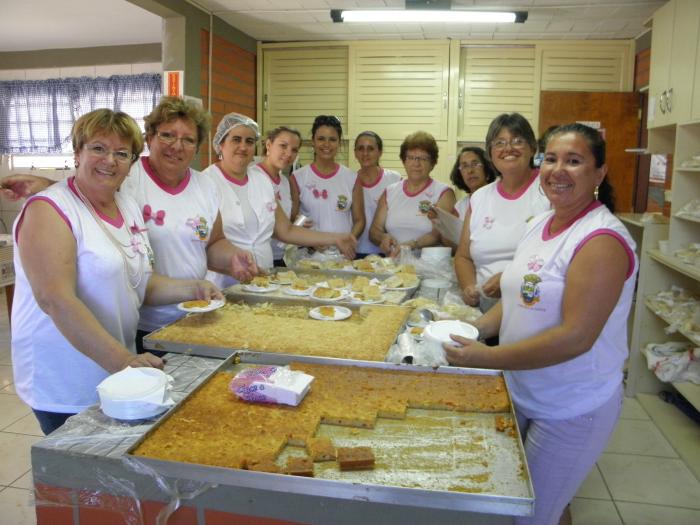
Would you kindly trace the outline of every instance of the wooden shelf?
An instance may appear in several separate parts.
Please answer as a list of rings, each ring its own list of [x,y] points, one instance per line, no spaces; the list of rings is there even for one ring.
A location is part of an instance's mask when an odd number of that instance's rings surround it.
[[[673,256],[661,253],[658,249],[649,249],[647,252],[652,259],[674,270],[687,276],[700,281],[700,269],[688,264]]]
[[[651,224],[669,224],[669,219],[661,214],[627,213],[617,213],[616,216],[624,223],[633,225],[642,228]],[[645,217],[652,219],[650,220],[644,220]]]
[[[696,217],[688,216],[680,214],[677,214],[673,216],[681,220],[691,222],[700,223],[700,217]]]
[[[672,382],[673,386],[698,410],[700,411],[700,385],[694,383],[688,382]]]
[[[679,329],[678,332],[694,344],[700,346],[700,337],[692,334],[691,333],[681,329]],[[667,317],[662,315],[655,312],[651,303],[646,297],[644,303],[651,312],[658,317],[668,324],[671,324],[671,322]]]

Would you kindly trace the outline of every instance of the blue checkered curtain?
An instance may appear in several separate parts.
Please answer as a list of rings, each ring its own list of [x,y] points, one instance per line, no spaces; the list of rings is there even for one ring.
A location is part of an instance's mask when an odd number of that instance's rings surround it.
[[[73,124],[78,117],[95,109],[104,107],[131,114],[143,129],[143,119],[157,104],[161,96],[161,74],[139,74],[92,78],[87,77],[55,79],[32,81],[0,81],[0,154],[21,154],[72,153],[70,133]]]

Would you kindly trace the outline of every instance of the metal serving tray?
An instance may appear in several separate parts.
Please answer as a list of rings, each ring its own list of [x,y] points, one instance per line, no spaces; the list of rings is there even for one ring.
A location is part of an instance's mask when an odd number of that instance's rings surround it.
[[[143,462],[163,476],[206,483],[310,496],[435,509],[437,522],[440,511],[464,511],[494,515],[527,516],[533,513],[534,494],[521,440],[495,431],[493,414],[464,413],[441,410],[409,410],[405,420],[378,419],[375,429],[362,429],[322,424],[316,434],[331,437],[338,446],[372,446],[378,459],[373,471],[340,472],[334,463],[315,463],[315,478],[309,478],[153,459],[131,454],[139,444],[178,410],[185,398],[173,408],[147,433],[126,452],[133,460]],[[401,366],[384,363],[267,354],[254,352],[237,352],[224,361],[189,395],[194,395],[217,372],[228,370],[234,371],[249,365],[286,365],[291,361],[333,365],[395,370],[402,373],[426,372],[425,367]],[[458,460],[456,443],[462,443],[464,439],[472,439],[481,452],[474,466],[486,468],[493,483],[471,492],[430,489],[436,480],[452,475],[450,469],[442,469],[443,464],[453,468]],[[416,460],[412,467],[393,473],[382,458],[392,449],[397,456],[396,447],[405,447],[397,454],[403,457],[410,453]],[[448,367],[440,367],[429,372],[439,375],[502,375],[502,371]],[[451,425],[441,425],[442,436],[436,434],[434,429],[417,424],[424,412],[430,412],[451,420]],[[300,455],[301,448],[287,446],[279,458],[284,459],[285,455]],[[510,416],[518,428],[509,393]],[[392,484],[392,480],[401,482],[414,488]],[[439,445],[448,442],[448,450],[440,450]]]
[[[257,351],[261,349],[250,349],[219,346],[214,346],[184,342],[177,342],[160,338],[158,334],[169,326],[176,324],[179,320],[162,327],[143,338],[143,345],[145,349],[208,357],[225,358],[238,351]],[[326,304],[338,304],[334,303],[326,303],[319,301],[287,296],[271,296],[264,294],[243,294],[228,290],[226,296],[230,302],[241,302],[252,305],[257,304],[270,303],[297,306],[308,308],[314,305],[320,306]],[[349,303],[341,305],[357,313],[364,305]],[[286,354],[274,353],[270,355],[289,357],[293,359],[302,354]],[[396,305],[375,304],[370,306],[374,308],[397,307]],[[393,340],[394,342],[399,334],[404,330],[405,326],[399,326]],[[189,315],[207,315],[198,313]],[[387,346],[386,352],[390,351]]]
[[[344,270],[334,270],[293,268],[281,268],[280,271],[293,271],[300,277],[311,276],[315,282],[332,278],[353,279],[359,276],[365,276],[371,279],[376,279],[381,282],[389,278],[393,274],[377,274]],[[269,292],[255,292],[246,290],[243,284],[235,284],[225,289],[224,292],[227,296],[230,294],[236,294],[246,296],[283,297],[288,298],[292,297],[302,300],[314,302],[320,302],[309,296],[299,296],[286,294],[283,289],[284,285],[277,289]],[[385,291],[385,303],[379,304],[390,304],[397,305],[411,298],[420,287],[420,277],[418,284],[414,287],[398,290]],[[337,302],[344,305],[353,304],[349,296]]]

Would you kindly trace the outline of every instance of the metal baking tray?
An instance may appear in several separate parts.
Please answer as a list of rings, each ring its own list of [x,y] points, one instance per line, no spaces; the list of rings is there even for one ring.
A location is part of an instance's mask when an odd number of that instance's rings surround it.
[[[365,276],[371,279],[376,279],[381,282],[389,278],[393,274],[374,274],[362,272],[352,272],[339,270],[306,269],[300,268],[281,268],[280,271],[294,271],[299,278],[310,277],[315,282],[319,282],[325,280],[335,278],[341,278],[345,280],[351,280],[359,276]],[[309,296],[299,296],[286,294],[283,290],[283,286],[275,290],[268,292],[255,292],[246,290],[242,284],[234,284],[223,291],[228,296],[231,294],[245,296],[254,296],[295,298],[300,300],[318,303],[319,301]],[[397,305],[409,299],[413,296],[420,286],[420,279],[415,287],[397,290],[385,291],[385,302],[379,304],[390,304]],[[337,302],[344,305],[353,304],[349,296]]]
[[[534,505],[534,494],[521,440],[496,431],[494,425],[494,414],[409,409],[405,420],[378,418],[374,430],[321,424],[316,435],[331,437],[337,446],[373,446],[377,460],[374,471],[339,472],[334,462],[315,463],[315,478],[308,478],[154,459],[131,454],[139,444],[178,410],[185,398],[173,408],[147,433],[127,451],[132,458],[145,463],[159,473],[170,477],[237,487],[245,487],[273,492],[286,492],[304,495],[458,511],[517,516],[531,516]],[[394,370],[401,373],[427,372],[425,367],[401,366],[384,363],[267,354],[255,352],[238,352],[228,358],[189,395],[196,393],[217,372],[228,370],[234,372],[246,366],[257,365],[285,365],[292,361],[332,365]],[[473,487],[467,492],[431,488],[447,480],[453,481],[456,472],[463,476],[470,467],[476,474],[467,478],[479,480],[479,472],[488,472],[488,480],[481,486]],[[440,367],[429,372],[439,375],[502,375],[502,371],[448,367]],[[392,469],[385,459],[387,455],[414,459],[407,468]],[[439,433],[429,426],[419,424],[428,412],[442,420]],[[460,458],[456,443],[475,443],[474,456]],[[283,461],[287,455],[303,455],[303,448],[288,445],[278,459]],[[517,423],[508,392],[511,417],[517,428]]]
[[[166,340],[159,337],[160,332],[170,326],[181,321],[177,320],[155,331],[144,337],[143,344],[145,349],[218,358],[225,358],[238,351],[260,351],[260,349],[250,349],[208,345]],[[308,308],[314,305],[337,304],[299,298],[288,296],[271,296],[264,294],[242,294],[228,290],[226,297],[229,302],[242,302],[248,304],[256,304],[269,303],[298,306]],[[354,313],[366,305],[346,303],[341,305],[349,309]],[[397,308],[397,305],[375,304],[377,305],[367,305],[373,308],[381,308],[388,307]],[[283,356],[293,358],[304,354],[286,354],[274,353],[271,355]],[[397,328],[393,342],[404,329],[404,325]],[[212,312],[208,314],[188,314],[188,316],[206,316],[216,312]],[[390,351],[388,346],[386,352]]]

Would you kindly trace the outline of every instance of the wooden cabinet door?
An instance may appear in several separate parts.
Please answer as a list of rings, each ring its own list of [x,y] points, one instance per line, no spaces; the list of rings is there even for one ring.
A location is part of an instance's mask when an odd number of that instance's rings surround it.
[[[636,147],[639,124],[639,94],[633,92],[615,93],[591,92],[541,91],[540,101],[539,130],[540,136],[549,126],[582,121],[597,121],[605,131],[607,162],[609,168],[608,177],[614,189],[616,200],[616,212],[630,212],[633,207],[635,184],[635,164],[633,154],[625,152],[626,148]]]
[[[648,128],[653,128],[670,124],[670,117],[666,108],[666,98],[669,87],[669,74],[671,66],[671,58],[675,3],[673,0],[656,11],[653,17],[651,55],[651,68],[650,73],[649,96]]]
[[[700,23],[700,2],[696,0],[676,0],[672,47],[671,64],[669,74],[669,85],[668,104],[670,108],[668,115],[672,124],[687,122],[691,117],[691,101],[693,94],[693,81]]]

